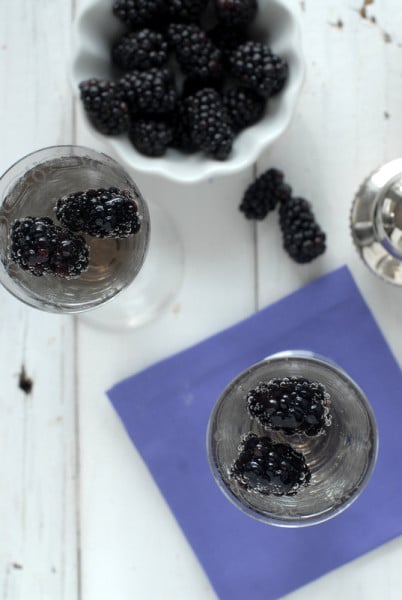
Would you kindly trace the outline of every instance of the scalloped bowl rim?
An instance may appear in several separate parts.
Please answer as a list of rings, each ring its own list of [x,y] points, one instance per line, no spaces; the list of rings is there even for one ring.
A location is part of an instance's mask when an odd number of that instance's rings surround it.
[[[105,136],[96,131],[85,116],[84,120],[93,135],[108,148],[114,158],[123,163],[126,168],[135,172],[160,176],[172,181],[184,183],[193,183],[221,176],[227,176],[238,172],[252,165],[264,151],[272,145],[286,131],[293,117],[303,84],[305,71],[300,30],[294,7],[289,4],[287,0],[259,0],[259,10],[273,11],[285,18],[285,35],[275,32],[275,36],[270,35],[270,45],[274,51],[288,60],[290,68],[288,81],[283,91],[269,103],[275,103],[276,114],[273,118],[269,111],[262,120],[240,133],[235,140],[230,158],[225,161],[213,160],[199,153],[186,155],[170,148],[164,157],[156,158],[147,157],[137,152],[130,142],[127,136]],[[89,0],[74,19],[74,41],[73,45],[76,49],[72,59],[70,77],[75,96],[79,99],[79,82],[88,78],[106,76],[103,65],[109,63],[108,46],[99,45],[100,34],[91,29],[91,17],[101,15],[106,9],[104,0]],[[117,32],[122,27],[109,9],[113,27],[108,27],[108,35],[113,36],[113,31]],[[97,68],[87,67],[88,64],[97,65]],[[80,109],[84,115],[84,109],[79,101]]]

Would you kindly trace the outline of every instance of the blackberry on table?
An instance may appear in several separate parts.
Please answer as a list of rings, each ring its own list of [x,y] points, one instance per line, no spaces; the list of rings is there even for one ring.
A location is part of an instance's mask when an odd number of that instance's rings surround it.
[[[88,268],[89,256],[88,246],[82,237],[75,235],[71,232],[58,226],[48,217],[27,217],[14,222],[11,231],[11,259],[23,269],[36,276],[42,276],[48,274],[68,279],[77,277]]]
[[[167,12],[171,20],[177,22],[199,22],[200,19],[207,6],[209,0],[165,0]]]
[[[244,87],[235,87],[225,91],[223,95],[223,103],[227,111],[232,129],[237,133],[243,129],[248,127],[254,124],[260,120],[264,112],[267,101],[252,90]]]
[[[86,191],[74,193],[59,199],[56,206],[56,215],[63,225],[73,231],[80,231],[97,238],[124,238],[136,233],[140,230],[140,221],[137,204],[131,193],[127,191],[112,187],[108,189],[91,189]]]
[[[255,17],[257,13],[257,0],[214,0],[216,14],[219,21],[229,27],[243,27],[248,25]]]
[[[151,119],[141,119],[134,121],[131,125],[129,132],[129,137],[135,148],[144,155],[156,157],[165,155],[166,150],[173,138],[173,126],[165,120]]]
[[[291,377],[275,378],[266,383],[261,383],[255,388],[249,391],[247,395],[247,404],[250,415],[254,417],[265,427],[281,431],[288,435],[302,433],[308,436],[315,436],[322,433],[330,424],[329,412],[330,398],[325,388],[321,383],[307,380],[305,377]]]
[[[326,236],[316,221],[309,202],[302,198],[297,198],[291,197],[282,202],[279,211],[279,221],[283,237],[283,244],[285,249],[291,258],[298,263],[306,263],[310,262],[325,252],[326,248]]]
[[[223,68],[221,51],[216,48],[205,32],[195,24],[171,23],[168,28],[168,40],[175,52],[176,58],[184,73],[205,79],[218,79],[221,77]]]
[[[284,176],[282,172],[276,169],[269,169],[257,178],[246,190],[239,208],[244,214],[246,218],[261,220],[265,218],[270,211],[274,210],[279,202],[285,202],[291,195],[291,189],[284,181]]]
[[[127,102],[131,113],[156,114],[163,114],[170,113],[174,109],[177,99],[177,93],[174,80],[171,72],[166,68],[154,68],[144,71],[140,71],[136,70],[128,73],[120,79],[118,85],[120,92]]]
[[[154,67],[158,67],[166,63],[168,56],[168,47],[167,42],[162,34],[147,28],[125,34],[122,38],[115,43],[111,50],[112,61],[119,67],[124,70],[130,71],[135,69],[142,70],[146,70]]]
[[[241,445],[239,455],[231,470],[231,477],[247,490],[261,495],[288,496],[295,495],[302,487],[307,486],[311,478],[310,470],[306,463],[304,455],[297,451],[287,444],[273,443],[269,437],[258,437],[254,434],[249,434]]]
[[[161,17],[163,14],[164,0],[114,0],[112,9],[115,16],[131,27],[136,28],[149,24]]]
[[[259,42],[253,41],[248,41],[239,46],[228,55],[228,59],[230,71],[244,85],[251,88],[266,99],[279,91],[283,87],[287,74],[287,69],[286,62],[272,53],[269,47]]]
[[[211,88],[205,88],[186,100],[188,109],[190,133],[191,137],[198,146],[206,153],[219,160],[223,160],[227,158],[231,151],[234,137],[234,133],[230,127],[226,111],[221,101],[220,96],[217,91]]]
[[[81,82],[79,86],[81,99],[86,113],[91,122],[96,129],[102,133],[108,135],[117,135],[127,131],[129,122],[129,111],[128,106],[122,97],[118,88],[112,81],[94,78]]]

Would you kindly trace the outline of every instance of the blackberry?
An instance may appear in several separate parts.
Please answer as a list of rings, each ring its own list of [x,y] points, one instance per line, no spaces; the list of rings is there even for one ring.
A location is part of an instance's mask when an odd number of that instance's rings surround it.
[[[288,185],[284,183],[284,176],[282,172],[276,169],[269,169],[257,178],[246,190],[239,208],[244,214],[247,219],[254,219],[261,220],[265,218],[269,212],[275,209],[278,203],[286,201],[291,195],[291,189]]]
[[[123,99],[118,88],[114,83],[107,80],[93,78],[93,79],[82,81],[79,85],[82,103],[90,121],[97,130],[106,135],[117,135],[127,131],[129,122],[129,112],[127,103]]]
[[[216,47],[220,49],[223,54],[223,57],[247,41],[247,36],[244,30],[235,28],[228,28],[221,24],[218,24],[206,33]]]
[[[228,89],[223,95],[223,102],[229,117],[230,123],[234,132],[238,132],[254,124],[262,118],[266,105],[266,100],[254,92],[250,89],[242,87]]]
[[[272,96],[280,92],[283,88],[286,82],[288,75],[289,69],[287,61],[277,55],[272,54],[271,58],[273,66],[275,70],[275,78],[272,89],[271,94]]]
[[[172,74],[167,68],[152,68],[146,71],[132,71],[120,79],[118,86],[121,93],[128,103],[131,113],[156,114],[165,114],[173,111],[177,100],[177,93]]]
[[[87,270],[89,263],[89,250],[87,245],[85,239],[59,227],[59,233],[57,243],[52,254],[50,263],[52,274],[62,278],[70,279],[80,276],[82,272]]]
[[[81,100],[85,110],[91,113],[98,112],[105,101],[108,101],[116,96],[116,88],[114,83],[105,79],[92,78],[92,79],[82,81],[79,85]]]
[[[179,22],[183,21],[186,22],[199,22],[200,19],[207,6],[209,0],[165,0],[168,15],[172,21]]]
[[[251,88],[266,99],[279,91],[283,87],[287,74],[287,65],[285,61],[272,53],[268,46],[256,41],[248,41],[239,46],[228,55],[228,59],[230,71],[244,85]]]
[[[27,217],[14,222],[11,232],[11,259],[23,269],[36,276],[42,276],[48,274],[68,279],[77,277],[88,268],[88,261],[89,251],[85,240],[80,236],[75,235],[69,231],[58,226],[48,217]]]
[[[291,258],[298,263],[306,263],[310,262],[325,252],[326,248],[326,236],[316,221],[309,202],[302,198],[295,198],[291,197],[282,202],[279,211],[279,221],[283,237],[283,244],[285,249]]]
[[[240,447],[240,453],[231,470],[231,477],[247,490],[262,495],[291,496],[296,494],[302,486],[307,486],[311,478],[311,474],[303,454],[295,450],[289,444],[273,443],[269,437],[258,437],[254,434],[249,434]]]
[[[186,100],[188,109],[189,118],[190,134],[193,141],[206,153],[219,160],[225,160],[229,155],[231,151],[234,137],[234,134],[229,125],[228,118],[220,97],[217,91],[211,88],[205,88]]]
[[[228,27],[243,27],[248,25],[255,17],[257,13],[257,0],[214,0],[216,14],[219,22],[223,23]]]
[[[132,195],[129,191],[117,189],[113,187],[108,189],[92,189],[82,192],[77,192],[61,198],[57,201],[56,215],[63,225],[74,231],[81,231],[98,238],[124,238],[136,233],[140,230],[140,220],[137,205]]]
[[[152,118],[148,119],[140,119],[132,123],[129,132],[129,137],[135,148],[144,155],[156,157],[165,155],[166,150],[173,138],[173,126],[169,123],[159,119]]]
[[[113,63],[124,70],[129,71],[136,69],[141,70],[146,70],[154,67],[158,67],[166,63],[168,56],[168,47],[166,41],[161,33],[146,28],[138,31],[125,34],[112,48],[111,54]]]
[[[222,57],[221,51],[215,47],[204,31],[194,24],[187,24],[175,23],[168,26],[168,40],[175,52],[177,60],[181,67],[184,73],[200,78],[205,79],[211,78],[215,80],[220,78],[223,70]]]
[[[170,145],[179,150],[186,153],[191,153],[197,151],[199,147],[192,138],[190,129],[188,105],[186,101],[180,100],[178,103],[173,119],[173,137]]]
[[[131,27],[136,28],[149,24],[162,17],[163,15],[164,0],[114,0],[112,9],[115,16]]]
[[[265,427],[281,431],[288,435],[303,433],[309,436],[315,436],[323,432],[325,428],[330,425],[329,410],[330,398],[322,383],[312,382],[302,377],[293,377],[275,378],[266,383],[261,383],[255,388],[248,392],[247,396],[248,412],[254,417]]]
[[[184,79],[182,86],[181,95],[182,99],[193,95],[199,91],[206,88],[213,88],[220,92],[222,85],[222,79],[204,79],[196,77],[189,76]]]

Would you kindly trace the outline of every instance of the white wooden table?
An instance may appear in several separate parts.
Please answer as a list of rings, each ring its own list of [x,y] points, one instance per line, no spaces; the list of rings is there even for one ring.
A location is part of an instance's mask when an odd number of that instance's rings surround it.
[[[257,162],[258,173],[271,165],[284,169],[296,193],[312,200],[318,220],[328,233],[328,252],[309,266],[298,266],[284,255],[275,218],[254,226],[237,211],[241,192],[251,180],[252,168],[238,175],[188,187],[137,174],[136,179],[145,196],[162,202],[180,229],[186,255],[186,270],[183,286],[170,310],[153,323],[123,335],[101,333],[72,318],[49,315],[26,307],[0,289],[0,367],[0,599],[5,600],[202,600],[216,598],[212,588],[105,396],[105,390],[117,381],[237,321],[341,264],[347,263],[401,365],[402,361],[402,290],[381,283],[367,271],[354,251],[348,230],[349,206],[358,184],[375,166],[402,154],[402,13],[399,0],[375,0],[363,10],[362,0],[293,0],[300,16],[307,67],[306,83],[293,123],[284,137]],[[0,108],[1,122],[0,171],[28,152],[49,145],[77,142],[101,149],[80,123],[68,77],[74,14],[83,0],[2,0],[0,7]],[[402,541],[401,537],[288,596],[295,600],[335,599],[400,600],[402,593]],[[22,373],[33,382],[29,395],[19,388]],[[208,221],[208,229],[201,231],[197,223]]]

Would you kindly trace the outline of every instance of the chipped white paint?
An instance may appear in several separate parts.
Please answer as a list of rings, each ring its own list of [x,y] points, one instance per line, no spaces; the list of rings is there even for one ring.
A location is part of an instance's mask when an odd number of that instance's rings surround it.
[[[212,600],[216,596],[103,393],[114,382],[244,317],[334,267],[347,261],[401,364],[399,290],[381,284],[367,272],[355,254],[347,232],[350,200],[361,179],[380,163],[400,154],[402,134],[402,18],[398,0],[327,2],[320,0],[293,1],[299,7],[307,65],[307,78],[299,108],[289,131],[258,163],[259,172],[272,165],[284,168],[296,193],[311,198],[320,221],[329,234],[329,250],[323,258],[306,267],[295,266],[283,253],[275,215],[255,228],[237,212],[240,192],[252,178],[251,170],[226,179],[210,181],[191,188],[141,175],[136,180],[150,202],[155,197],[166,206],[179,227],[186,253],[185,281],[171,310],[155,322],[126,335],[103,334],[79,323],[75,332],[72,320],[39,313],[24,307],[0,289],[0,362],[1,366],[0,415],[0,600],[189,600]],[[73,0],[42,1],[19,0],[0,4],[0,112],[2,116],[1,171],[23,154],[38,147],[73,140],[100,148],[79,118],[73,133],[73,102],[68,80]],[[353,598],[400,600],[402,543],[399,538],[291,595],[292,600]],[[22,365],[33,382],[32,392],[26,395],[18,386]]]

